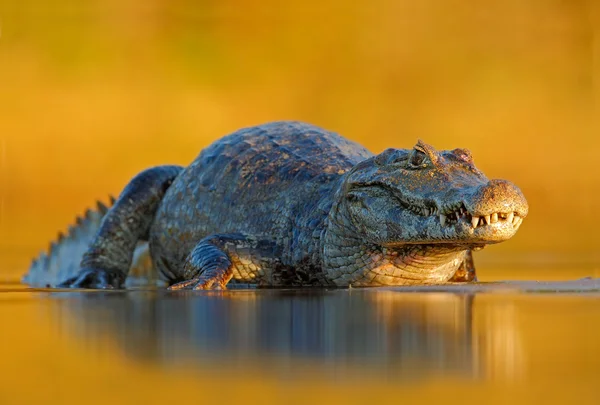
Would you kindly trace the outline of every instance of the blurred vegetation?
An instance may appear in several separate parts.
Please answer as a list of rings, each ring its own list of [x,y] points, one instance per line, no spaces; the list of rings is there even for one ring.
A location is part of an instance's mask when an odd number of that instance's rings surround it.
[[[167,163],[187,164],[210,142],[243,126],[284,119],[304,120],[334,130],[378,152],[387,147],[411,147],[419,137],[439,148],[470,147],[478,165],[489,177],[509,178],[521,187],[530,202],[530,214],[515,239],[481,253],[484,263],[533,261],[593,266],[600,262],[596,235],[600,220],[593,209],[597,204],[600,175],[595,165],[600,147],[597,121],[598,107],[599,11],[593,0],[491,0],[484,3],[473,0],[379,0],[359,2],[308,0],[300,2],[261,1],[111,0],[79,2],[72,0],[7,0],[0,5],[0,266],[20,274],[27,265],[26,261],[96,199],[118,193],[133,175],[148,166]]]

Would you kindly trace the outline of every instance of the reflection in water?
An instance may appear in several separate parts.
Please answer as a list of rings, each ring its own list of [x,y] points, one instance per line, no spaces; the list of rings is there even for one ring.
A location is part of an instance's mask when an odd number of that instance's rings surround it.
[[[485,311],[485,318],[482,319],[478,329],[486,332],[476,337],[476,349],[480,356],[487,360],[479,366],[484,367],[485,375],[491,378],[501,378],[515,380],[522,378],[525,372],[526,354],[523,349],[520,337],[514,326],[516,316],[514,302],[507,302],[502,305],[495,305]]]
[[[252,361],[287,368],[292,371],[303,361],[315,363],[320,367],[332,367],[338,372],[365,368],[411,377],[452,372],[465,376],[477,376],[487,369],[485,356],[492,355],[510,359],[514,344],[500,353],[489,351],[495,336],[483,336],[473,328],[473,309],[474,295],[446,293],[399,293],[395,291],[364,290],[336,291],[314,290],[232,290],[224,292],[188,293],[170,293],[162,291],[141,291],[94,293],[57,293],[67,332],[73,331],[88,344],[106,345],[106,335],[117,343],[125,355],[139,361],[175,362],[180,361],[191,362],[199,366]]]

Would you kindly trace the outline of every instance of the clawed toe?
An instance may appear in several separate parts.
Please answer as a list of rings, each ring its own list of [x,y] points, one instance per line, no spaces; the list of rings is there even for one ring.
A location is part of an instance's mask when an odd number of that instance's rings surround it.
[[[182,290],[222,290],[226,288],[218,282],[215,278],[210,278],[200,277],[197,278],[180,282],[168,287],[169,290],[175,290],[173,291]]]
[[[192,289],[196,282],[196,280],[191,279],[193,280],[188,280],[174,284],[168,287],[169,290],[177,290]]]

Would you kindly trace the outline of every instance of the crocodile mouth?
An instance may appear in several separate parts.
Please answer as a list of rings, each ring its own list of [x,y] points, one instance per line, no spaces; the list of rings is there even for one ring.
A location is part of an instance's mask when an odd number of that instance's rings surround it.
[[[460,222],[465,222],[475,229],[479,227],[494,226],[512,226],[517,229],[521,224],[524,218],[519,213],[514,211],[506,212],[496,212],[485,214],[473,214],[468,212],[463,203],[460,203],[458,207],[451,210],[444,210],[438,213],[438,209],[434,208],[430,211],[428,208],[427,213],[431,216],[432,214],[438,216],[441,226],[453,226]]]
[[[370,192],[379,199],[385,193],[392,208],[385,234],[385,245],[393,246],[401,244],[419,243],[473,245],[497,243],[510,239],[517,231],[527,214],[528,208],[524,199],[515,191],[504,196],[496,195],[486,198],[485,193],[489,193],[491,187],[483,188],[470,192],[464,192],[461,199],[450,202],[444,202],[431,198],[416,198],[405,195],[398,190],[384,184],[354,185],[351,190],[366,188],[368,192],[374,188],[380,189],[384,193]],[[492,184],[495,188],[506,187],[503,182],[499,185]]]
[[[499,242],[512,236],[520,226],[524,218],[522,214],[516,211],[478,212],[469,212],[463,202],[455,203],[440,207],[434,201],[424,201],[419,204],[409,203],[401,200],[403,208],[421,219],[429,227],[440,229],[440,241],[457,238],[467,238],[469,242],[478,241],[489,243]]]

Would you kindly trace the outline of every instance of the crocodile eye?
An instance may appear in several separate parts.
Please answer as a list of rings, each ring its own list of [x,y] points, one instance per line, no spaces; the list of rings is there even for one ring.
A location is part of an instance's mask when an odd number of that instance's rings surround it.
[[[411,166],[415,168],[421,167],[425,164],[426,155],[424,152],[414,149],[409,161]]]

